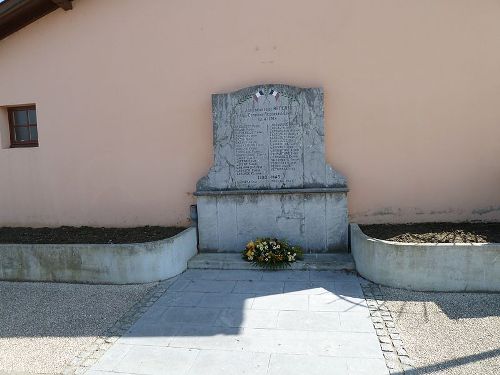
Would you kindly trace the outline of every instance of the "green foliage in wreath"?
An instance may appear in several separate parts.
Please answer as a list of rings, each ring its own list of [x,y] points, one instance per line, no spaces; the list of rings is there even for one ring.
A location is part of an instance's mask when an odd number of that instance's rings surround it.
[[[292,263],[303,258],[303,252],[301,248],[297,246],[290,246],[287,242],[273,238],[260,238],[253,241],[250,241],[242,252],[243,259],[253,263],[256,266],[268,269],[282,269],[291,266]]]

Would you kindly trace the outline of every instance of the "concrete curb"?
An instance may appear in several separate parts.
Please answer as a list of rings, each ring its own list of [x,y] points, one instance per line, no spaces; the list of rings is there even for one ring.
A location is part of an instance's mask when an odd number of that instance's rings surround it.
[[[489,292],[500,292],[500,244],[483,244],[479,243],[461,244],[403,243],[374,239],[364,234],[357,224],[350,224],[351,240],[351,249],[358,273],[369,280],[382,285],[419,291],[451,292],[470,292],[474,291]]]
[[[130,244],[64,244],[46,245],[4,244],[0,245],[0,280],[9,281],[42,281],[111,284],[133,284],[154,282],[171,278],[183,272],[187,267],[187,261],[197,253],[197,232],[195,227],[190,227],[173,237],[163,240],[153,242]]]

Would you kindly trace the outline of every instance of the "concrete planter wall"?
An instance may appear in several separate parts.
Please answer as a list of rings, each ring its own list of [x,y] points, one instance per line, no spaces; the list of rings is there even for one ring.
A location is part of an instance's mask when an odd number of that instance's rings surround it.
[[[358,272],[367,279],[380,284],[393,287],[422,291],[500,291],[500,244],[482,244],[478,243],[466,244],[411,244],[380,240],[372,238],[364,234],[357,224],[351,224],[351,248]]]
[[[195,227],[191,227],[172,237],[164,240],[146,243],[126,244],[65,244],[43,245],[5,244],[0,245],[0,280],[23,281],[42,281],[119,284],[146,283],[166,279],[177,275],[185,270],[187,266],[187,261],[197,253],[197,235]]]

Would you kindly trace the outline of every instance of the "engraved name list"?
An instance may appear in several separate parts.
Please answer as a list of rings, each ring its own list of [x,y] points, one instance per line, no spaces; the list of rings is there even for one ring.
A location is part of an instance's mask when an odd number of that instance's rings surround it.
[[[295,175],[302,174],[302,128],[298,121],[296,110],[293,105],[278,105],[268,101],[259,105],[253,104],[241,109],[236,113],[234,126],[235,148],[235,178],[239,187],[255,187],[268,183],[269,187],[278,188],[292,182]]]

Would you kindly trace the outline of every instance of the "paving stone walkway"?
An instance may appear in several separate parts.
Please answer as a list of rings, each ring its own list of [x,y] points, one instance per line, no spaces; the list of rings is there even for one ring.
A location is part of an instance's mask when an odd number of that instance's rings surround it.
[[[388,373],[382,353],[358,277],[351,273],[326,271],[290,271],[266,272],[251,270],[187,270],[169,288],[127,332],[86,372],[90,375],[117,373],[140,374],[203,374],[242,374],[295,375],[338,374],[375,375]]]

